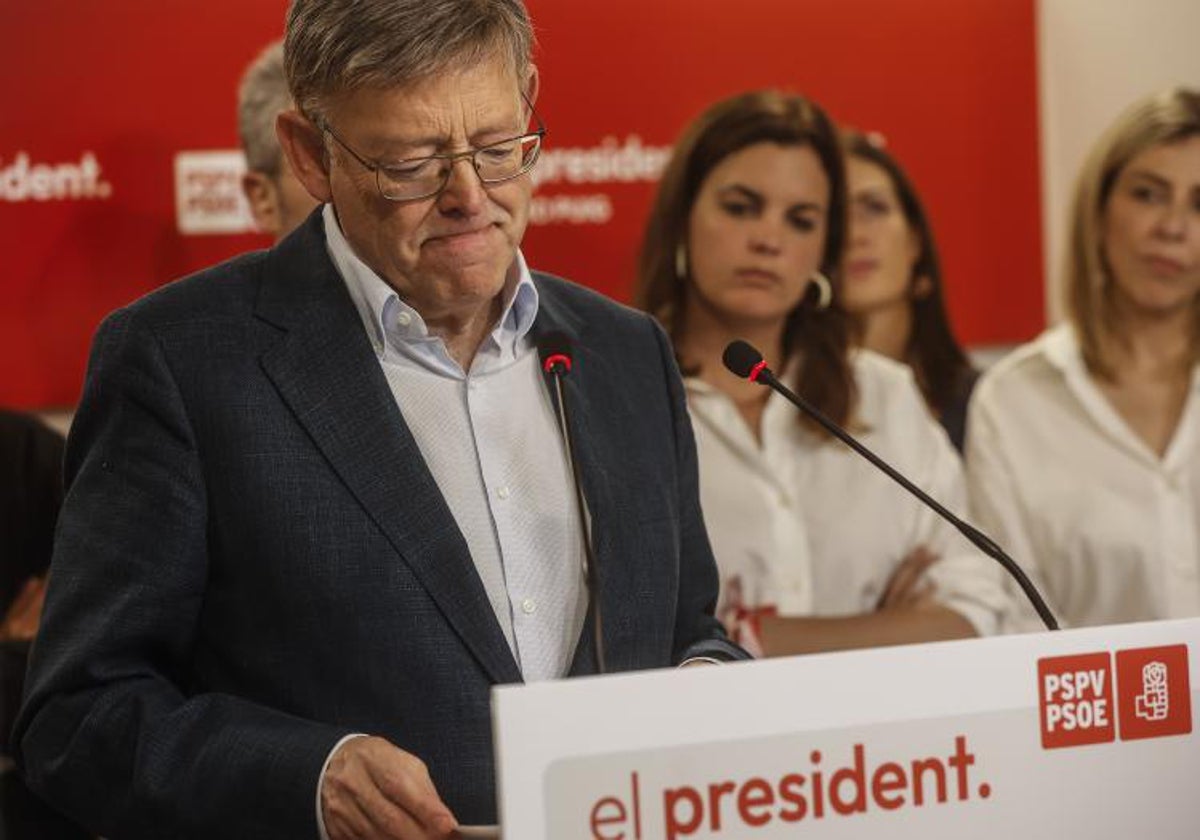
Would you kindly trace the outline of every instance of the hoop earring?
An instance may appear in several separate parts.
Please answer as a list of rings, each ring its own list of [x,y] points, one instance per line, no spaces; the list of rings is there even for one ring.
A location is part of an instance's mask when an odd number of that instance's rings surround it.
[[[932,293],[934,289],[933,281],[928,274],[922,274],[915,278],[912,289],[912,300],[919,301],[928,298]]]
[[[677,246],[674,257],[674,266],[677,279],[682,280],[686,278],[688,273],[688,266],[687,251],[683,242],[680,242]]]
[[[825,310],[831,305],[833,297],[833,290],[831,281],[820,270],[815,270],[810,277],[809,281],[817,290],[817,300],[815,306],[816,310]]]

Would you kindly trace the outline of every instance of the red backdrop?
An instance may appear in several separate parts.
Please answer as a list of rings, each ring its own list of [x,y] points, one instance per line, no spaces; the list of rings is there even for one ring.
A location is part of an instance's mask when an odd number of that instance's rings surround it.
[[[925,0],[919,4],[884,0],[751,0],[609,0],[600,4],[527,0],[539,34],[543,92],[538,108],[551,130],[539,202],[550,221],[530,228],[524,248],[532,264],[627,299],[640,235],[653,187],[649,170],[688,120],[717,97],[769,85],[806,93],[824,104],[835,119],[883,133],[920,188],[933,218],[947,275],[949,304],[960,335],[970,344],[1008,343],[1031,338],[1043,325],[1034,0]],[[236,148],[235,89],[242,70],[263,44],[282,33],[284,0],[107,0],[103,3],[45,0],[36,4],[0,4],[9,73],[0,74],[0,227],[6,265],[0,276],[0,403],[25,407],[68,406],[77,399],[89,340],[103,314],[166,281],[266,241],[258,235],[183,235],[175,221],[175,153]],[[75,179],[54,182],[45,166]]]

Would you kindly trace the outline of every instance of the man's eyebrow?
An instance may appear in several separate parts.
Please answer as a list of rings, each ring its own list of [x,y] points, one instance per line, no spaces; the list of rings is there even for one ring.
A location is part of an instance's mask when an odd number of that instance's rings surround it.
[[[439,133],[420,136],[396,136],[380,138],[378,146],[386,151],[380,153],[381,157],[391,157],[395,160],[401,160],[410,157],[423,157],[427,154],[411,155],[401,153],[397,156],[397,151],[409,148],[432,148],[440,150],[452,145],[447,135]],[[501,118],[475,129],[468,138],[472,145],[476,144],[479,138],[490,137],[500,140],[522,136],[526,132],[523,126],[514,127],[511,123]]]

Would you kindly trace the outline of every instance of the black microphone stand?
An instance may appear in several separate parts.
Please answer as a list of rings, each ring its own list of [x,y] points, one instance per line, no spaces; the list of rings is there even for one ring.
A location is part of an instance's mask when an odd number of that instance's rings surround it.
[[[1016,581],[1035,609],[1048,630],[1059,630],[1058,623],[1038,591],[1018,564],[993,541],[983,533],[958,517],[918,487],[826,416],[821,411],[785,386],[765,364],[759,363],[748,378],[766,385],[782,395],[824,428],[873,464],[909,492],[930,507],[952,525],[969,541],[981,551],[1001,564]]]
[[[570,462],[578,514],[584,538],[585,572],[589,593],[588,604],[588,615],[592,624],[597,673],[602,674],[607,672],[602,629],[601,612],[599,602],[600,593],[597,566],[595,560],[590,523],[587,513],[580,476],[580,470],[570,431],[569,412],[563,384],[563,377],[570,368],[570,358],[562,354],[549,356],[544,364],[544,370],[553,377],[558,419]]]

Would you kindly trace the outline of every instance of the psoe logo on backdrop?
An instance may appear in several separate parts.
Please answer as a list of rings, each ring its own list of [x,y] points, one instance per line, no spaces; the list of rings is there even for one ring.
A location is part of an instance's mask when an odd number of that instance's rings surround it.
[[[1191,733],[1192,727],[1187,645],[1167,646],[1116,651],[1115,660],[1108,651],[1040,659],[1038,663],[1041,733],[1042,747],[1048,749],[1130,740]]]
[[[112,186],[101,178],[102,168],[95,154],[85,150],[77,162],[35,163],[26,151],[18,151],[9,164],[0,157],[0,200],[15,203],[107,199],[112,195]]]
[[[177,229],[183,234],[237,234],[257,231],[252,216],[241,189],[241,180],[246,168],[244,155],[239,150],[210,150],[206,151],[186,151],[176,154],[174,164]]]

